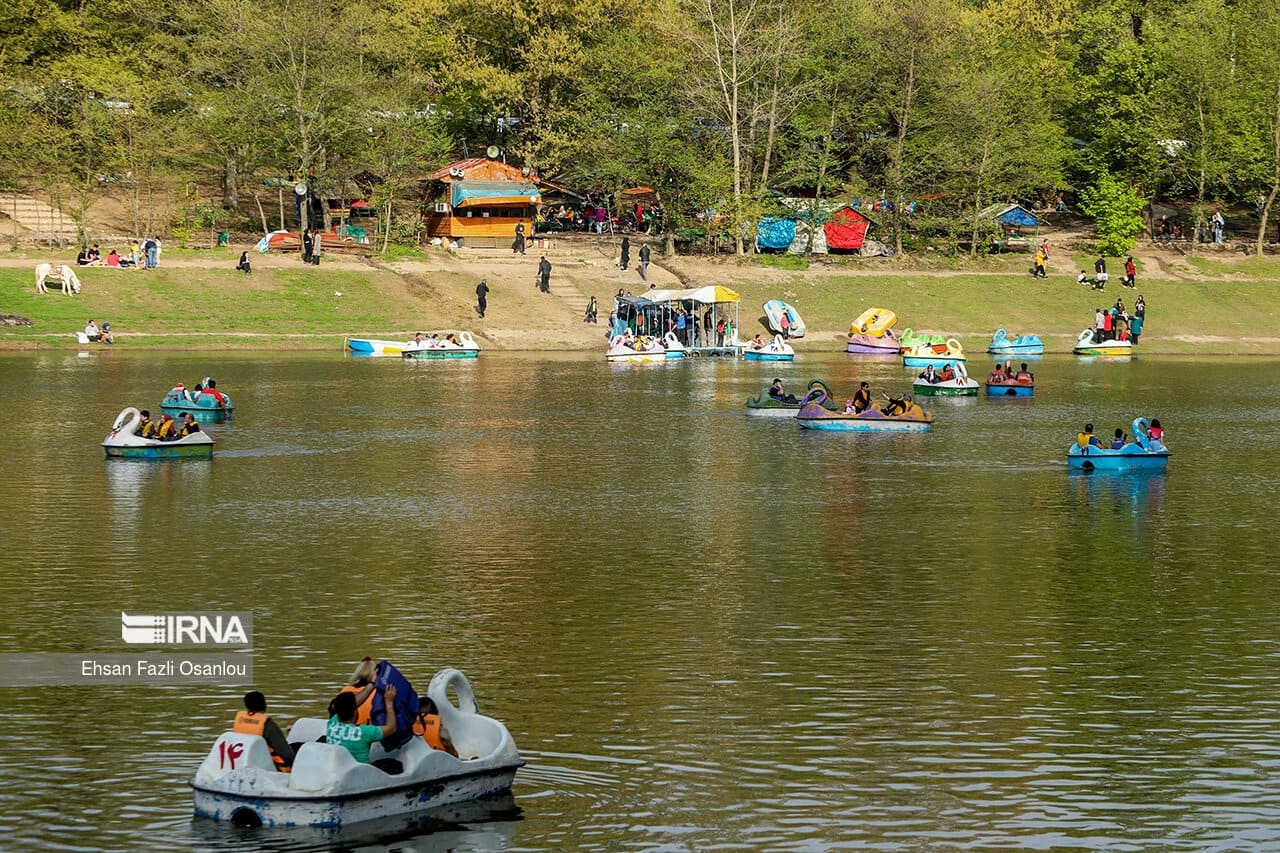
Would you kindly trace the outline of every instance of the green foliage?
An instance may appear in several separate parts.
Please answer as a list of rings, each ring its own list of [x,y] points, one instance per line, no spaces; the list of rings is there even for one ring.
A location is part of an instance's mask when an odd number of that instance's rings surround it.
[[[1095,184],[1085,189],[1081,196],[1081,206],[1084,211],[1095,218],[1098,235],[1098,248],[1103,255],[1114,256],[1124,255],[1133,248],[1135,236],[1143,230],[1142,212],[1148,201],[1134,183],[1104,173],[1097,180]]]

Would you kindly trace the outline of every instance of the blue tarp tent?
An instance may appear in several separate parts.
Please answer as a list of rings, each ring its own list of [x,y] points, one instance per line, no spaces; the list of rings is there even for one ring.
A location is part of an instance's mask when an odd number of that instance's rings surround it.
[[[795,238],[796,232],[796,221],[789,219],[782,219],[774,217],[763,217],[757,226],[756,243],[758,248],[766,250],[785,250],[790,247]]]
[[[455,181],[450,184],[451,204],[454,208],[490,204],[518,204],[535,205],[540,202],[541,196],[536,186],[531,183],[511,181]]]
[[[986,209],[980,214],[980,218],[993,217],[995,221],[1004,226],[1019,228],[1025,227],[1032,228],[1038,227],[1041,223],[1032,212],[1017,204],[1005,204],[1003,205],[995,205]]]

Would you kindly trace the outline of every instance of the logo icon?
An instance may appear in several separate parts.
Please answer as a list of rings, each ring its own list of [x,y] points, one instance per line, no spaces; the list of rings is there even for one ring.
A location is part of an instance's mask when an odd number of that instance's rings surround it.
[[[248,635],[239,614],[204,614],[180,613],[133,615],[121,612],[122,639],[129,644],[164,645],[249,645]]]

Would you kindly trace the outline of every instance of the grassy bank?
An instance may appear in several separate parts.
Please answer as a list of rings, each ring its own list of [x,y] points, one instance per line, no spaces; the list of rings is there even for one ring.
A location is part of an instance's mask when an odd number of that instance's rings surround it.
[[[404,273],[351,261],[318,268],[304,267],[294,258],[264,258],[251,277],[231,270],[236,252],[225,256],[197,255],[153,271],[81,270],[84,294],[70,299],[56,292],[38,296],[26,257],[0,267],[0,312],[30,317],[31,328],[0,328],[0,348],[75,347],[73,335],[90,318],[111,322],[121,342],[133,347],[330,349],[352,334],[393,335],[420,329],[469,328],[496,349],[597,348],[603,345],[602,327],[582,327],[580,311],[588,295],[600,299],[602,321],[617,289],[644,290],[634,271],[621,272],[607,262],[565,255],[553,258],[563,297],[538,295],[531,286],[531,259],[418,255],[413,271]],[[747,337],[759,329],[760,306],[766,299],[783,298],[801,311],[811,332],[800,348],[840,349],[851,320],[869,306],[889,307],[899,315],[899,327],[958,336],[968,350],[980,352],[995,328],[1040,335],[1052,349],[1063,351],[1092,319],[1094,309],[1122,297],[1130,308],[1141,291],[1149,305],[1142,347],[1145,352],[1280,354],[1280,258],[1140,258],[1138,290],[1120,289],[1117,274],[1101,294],[1078,286],[1073,279],[1084,258],[1059,258],[1046,282],[1026,275],[1026,257],[905,269],[897,262],[811,264],[804,270],[757,260],[682,258],[671,264],[693,284],[723,283],[741,293],[742,332]],[[474,286],[481,275],[491,284],[490,315],[481,322],[474,312]]]

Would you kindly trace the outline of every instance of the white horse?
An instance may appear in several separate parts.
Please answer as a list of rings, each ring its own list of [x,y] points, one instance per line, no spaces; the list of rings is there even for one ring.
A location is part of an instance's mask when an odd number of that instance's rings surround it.
[[[46,281],[51,278],[61,282],[62,291],[66,295],[79,294],[81,290],[81,284],[73,268],[65,264],[41,263],[35,267],[36,286],[38,294],[48,292]]]

